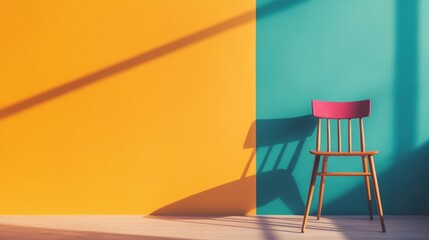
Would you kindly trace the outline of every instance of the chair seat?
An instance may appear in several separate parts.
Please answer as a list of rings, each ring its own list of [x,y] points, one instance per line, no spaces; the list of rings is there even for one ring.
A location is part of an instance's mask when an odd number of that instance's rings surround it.
[[[377,150],[361,152],[327,152],[311,150],[310,153],[315,155],[328,156],[369,156],[378,154],[380,152]]]

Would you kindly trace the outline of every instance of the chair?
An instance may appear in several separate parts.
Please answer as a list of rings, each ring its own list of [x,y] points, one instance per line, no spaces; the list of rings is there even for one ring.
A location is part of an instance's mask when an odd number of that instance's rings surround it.
[[[369,215],[371,220],[373,219],[370,184],[370,177],[372,178],[382,230],[384,232],[386,231],[385,227],[381,200],[374,162],[374,157],[379,151],[366,151],[365,144],[363,118],[369,116],[371,103],[370,100],[366,100],[354,102],[331,102],[312,100],[312,106],[313,116],[318,118],[316,149],[309,152],[315,156],[307,201],[301,232],[304,233],[310,209],[317,176],[321,176],[320,187],[320,191],[317,216],[318,221],[321,215],[325,178],[328,176],[364,176],[368,203]],[[327,172],[328,157],[361,157],[363,165],[363,172]],[[352,151],[352,119],[359,118],[360,144],[360,151]],[[342,151],[341,137],[341,120],[348,121],[348,147],[347,151]],[[331,151],[331,120],[336,120],[337,123],[338,151]],[[322,119],[326,119],[326,151],[321,151],[321,137]],[[318,172],[319,164],[321,158],[323,159],[321,172]],[[368,172],[367,161],[369,162],[370,170]]]

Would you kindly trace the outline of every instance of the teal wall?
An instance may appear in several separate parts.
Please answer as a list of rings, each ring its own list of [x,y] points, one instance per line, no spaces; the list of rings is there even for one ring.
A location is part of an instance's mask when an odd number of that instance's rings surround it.
[[[257,192],[257,214],[303,214],[313,161],[308,151],[315,146],[315,124],[311,116],[311,99],[335,101],[372,100],[372,115],[365,120],[367,149],[378,149],[381,153],[375,157],[385,214],[429,214],[429,116],[429,1],[405,0],[303,0],[289,1],[257,0]],[[358,177],[352,178],[327,178],[323,214],[367,214],[367,209],[363,178]],[[362,170],[361,159],[332,159],[329,163],[329,170]],[[313,214],[316,208],[318,193],[316,189],[312,207]],[[358,144],[358,137],[353,141]]]

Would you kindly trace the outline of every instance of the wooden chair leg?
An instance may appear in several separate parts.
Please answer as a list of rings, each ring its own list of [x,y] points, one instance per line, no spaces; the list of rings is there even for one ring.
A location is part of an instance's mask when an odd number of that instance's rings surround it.
[[[323,201],[324,191],[325,180],[326,176],[321,176],[320,188],[319,197],[318,209],[317,216],[317,220],[320,220],[321,213]],[[322,171],[323,173],[327,171],[327,163],[328,157],[324,156],[323,159],[322,167]]]
[[[373,220],[372,202],[371,198],[370,181],[369,176],[365,176],[365,184],[367,195],[367,199],[369,214],[370,220]],[[367,161],[366,162],[366,157],[362,157],[363,169],[366,174],[368,172]]]
[[[378,183],[376,173],[375,166],[373,158],[373,156],[369,156],[369,162],[371,170],[374,187],[376,202],[377,200],[377,206],[379,214],[382,230],[384,232],[386,232],[384,220],[384,215],[383,213],[381,200]]]
[[[311,203],[315,185],[316,177],[320,160],[320,155],[317,155],[315,158],[310,184],[309,191],[308,195],[306,208],[305,210],[303,222],[301,232],[304,233],[308,217],[310,209]]]

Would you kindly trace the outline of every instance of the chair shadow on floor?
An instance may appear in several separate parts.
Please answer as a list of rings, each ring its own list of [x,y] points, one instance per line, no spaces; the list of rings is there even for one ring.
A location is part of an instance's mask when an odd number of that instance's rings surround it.
[[[243,146],[246,149],[252,149],[252,152],[243,171],[237,180],[232,181],[189,196],[160,208],[149,215],[189,216],[213,216],[244,215],[255,208],[255,204],[259,207],[277,199],[281,200],[291,209],[304,209],[304,204],[298,190],[296,182],[292,174],[303,148],[306,138],[312,134],[316,125],[316,120],[310,115],[299,117],[275,119],[265,119],[257,120],[251,124]],[[257,162],[257,175],[247,176],[250,167],[258,151],[263,148],[268,149]],[[294,148],[293,153],[289,159],[285,153],[286,147],[293,142],[297,142],[297,146]],[[276,155],[272,149],[281,147],[279,153]],[[255,186],[259,189],[256,194]]]

